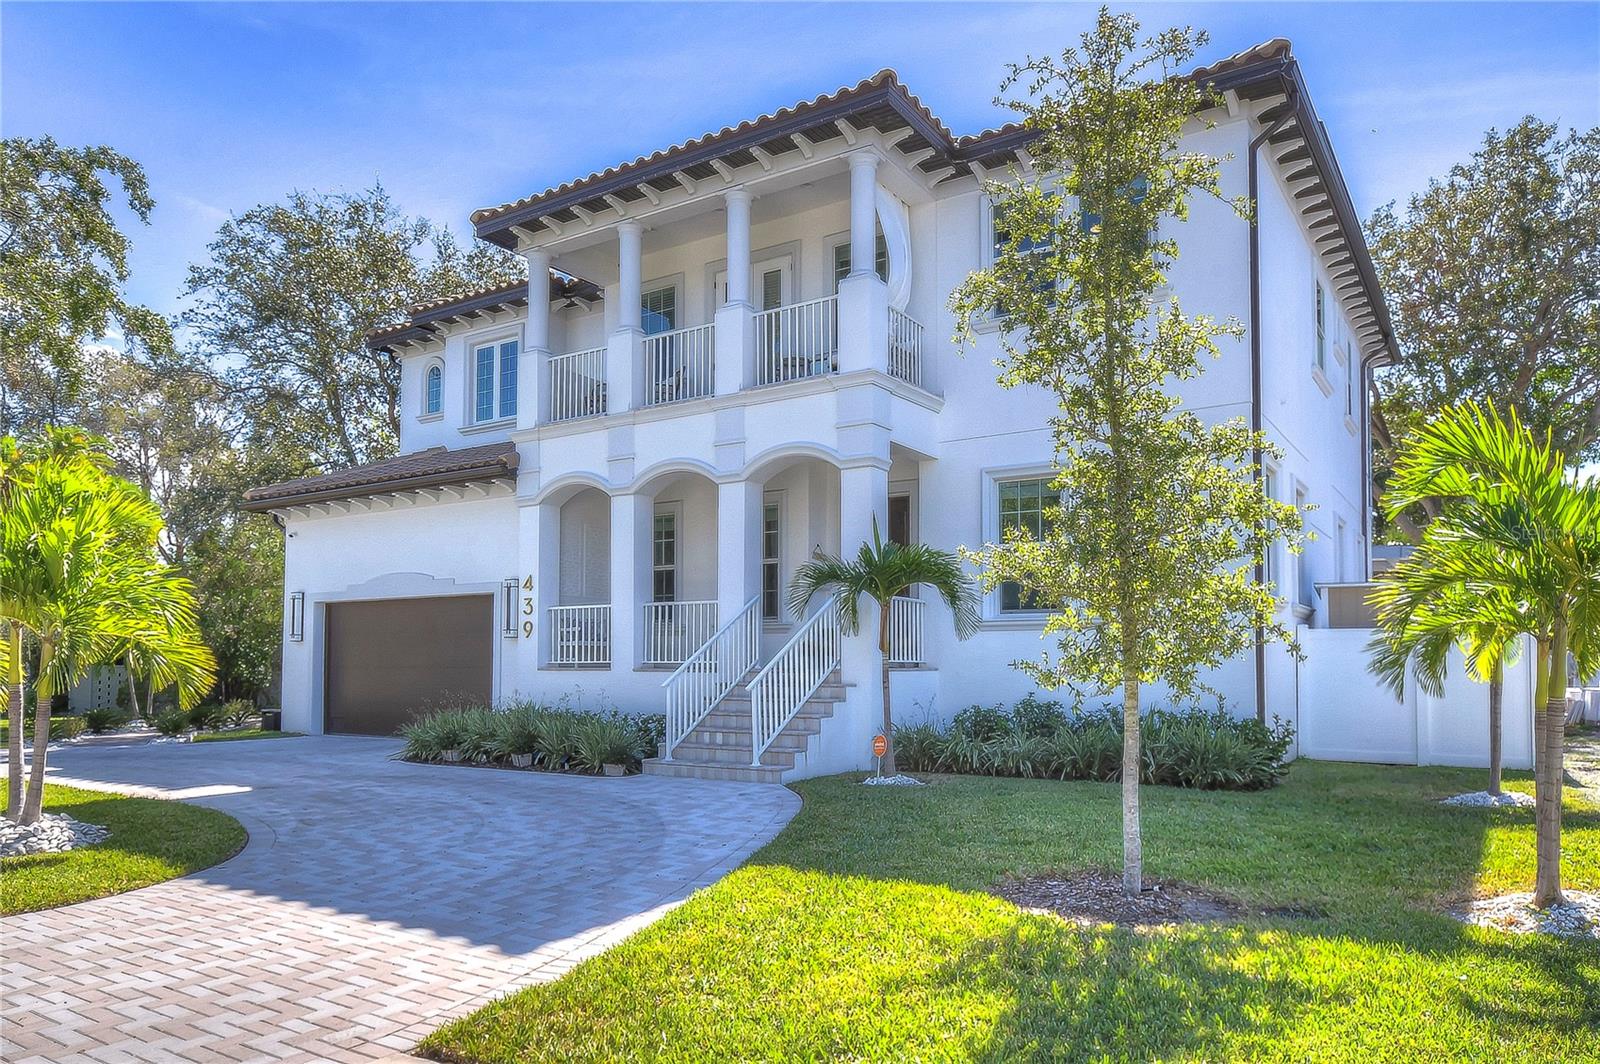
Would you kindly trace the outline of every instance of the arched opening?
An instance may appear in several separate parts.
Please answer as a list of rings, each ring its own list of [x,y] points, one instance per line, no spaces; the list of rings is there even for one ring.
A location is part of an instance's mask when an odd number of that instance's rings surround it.
[[[718,486],[706,476],[697,472],[680,470],[664,472],[641,485],[638,493],[649,500],[647,527],[649,565],[636,574],[635,602],[639,603],[641,663],[649,667],[676,667],[703,645],[717,630],[722,620],[718,599]]]
[[[559,575],[556,604],[551,610],[550,663],[555,666],[608,668],[611,662],[611,511],[609,495],[595,487],[578,488],[560,504],[558,530]]]

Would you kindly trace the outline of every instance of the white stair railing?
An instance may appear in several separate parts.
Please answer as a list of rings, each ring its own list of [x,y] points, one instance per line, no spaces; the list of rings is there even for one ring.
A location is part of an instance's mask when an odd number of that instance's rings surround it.
[[[713,601],[687,601],[683,602],[652,602],[644,605],[645,663],[652,665],[679,664],[706,642],[717,629],[717,603]]]
[[[594,667],[609,666],[611,659],[611,606],[607,604],[591,605],[559,606],[550,608],[551,637],[551,664],[561,666]]]
[[[752,719],[752,766],[760,767],[762,755],[804,704],[840,665],[842,636],[838,599],[836,595],[830,597],[816,612],[803,622],[784,646],[749,684]]]
[[[690,655],[662,684],[667,694],[667,725],[662,759],[670,762],[673,751],[754,665],[760,654],[760,599],[758,595]]]
[[[552,356],[548,359],[550,395],[549,400],[549,421],[556,422],[605,414],[607,406],[605,371],[606,348],[599,348]]]
[[[925,605],[924,600],[897,595],[891,602],[890,619],[889,661],[891,665],[914,666],[923,664],[925,660],[923,640],[923,628]]]
[[[714,389],[714,326],[706,324],[648,336],[643,341],[643,354],[647,377],[647,385],[644,401],[646,406],[659,405],[710,396]]]
[[[758,385],[765,385],[829,374],[835,371],[838,342],[837,296],[830,296],[758,312],[754,318]]]
[[[891,307],[888,313],[888,368],[891,376],[918,387],[922,387],[922,325],[902,311]]]

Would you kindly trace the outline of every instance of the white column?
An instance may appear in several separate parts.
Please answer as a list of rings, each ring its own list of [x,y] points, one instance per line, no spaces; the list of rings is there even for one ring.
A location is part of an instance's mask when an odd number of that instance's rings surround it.
[[[887,287],[876,273],[876,170],[880,157],[876,150],[868,148],[852,152],[848,157],[850,166],[851,272],[840,284],[838,293],[839,369],[842,374],[870,370],[888,372],[888,320]]]
[[[726,624],[761,590],[762,532],[764,491],[762,484],[743,480],[722,483],[718,487],[717,593],[719,625]]]
[[[621,221],[617,225],[619,256],[619,274],[616,327],[608,340],[606,362],[607,410],[612,415],[636,408],[638,397],[642,395],[643,367],[641,312],[642,226],[636,221]]]
[[[858,633],[842,640],[840,673],[846,688],[846,704],[835,708],[837,742],[858,767],[871,767],[871,738],[882,728],[881,675],[881,656],[879,648],[879,615],[875,604],[868,599],[859,603],[860,627]],[[862,543],[871,539],[874,515],[881,535],[887,537],[889,462],[885,459],[841,468],[839,479],[840,548],[843,558],[853,558]]]
[[[727,270],[727,305],[748,304],[750,300],[751,258],[751,195],[742,185],[725,190]]]
[[[638,221],[624,220],[615,225],[618,237],[619,271],[617,329],[639,329],[641,325],[642,265],[642,227]]]
[[[523,345],[518,362],[517,412],[519,428],[530,428],[546,419],[547,411],[542,409],[547,397],[547,361],[551,352],[549,332],[550,322],[549,275],[553,257],[547,250],[534,249],[524,253],[528,267],[529,289],[528,312]]]
[[[727,299],[714,311],[714,390],[717,395],[732,395],[752,385],[754,381],[754,332],[753,309],[750,299],[750,213],[752,197],[742,185],[724,191],[726,210],[727,280]]]
[[[611,495],[610,560],[610,586],[612,643],[611,656],[613,670],[630,671],[642,661],[641,644],[643,611],[641,605],[646,595],[651,567],[651,539],[654,502],[651,496],[634,493]]]
[[[537,670],[550,659],[550,608],[558,604],[559,592],[559,506],[552,503],[534,503],[519,500],[518,511],[519,539],[519,570],[514,574],[519,581],[517,613],[518,631],[516,660],[510,685],[514,693],[537,694]],[[532,632],[527,631],[526,622],[532,622]],[[531,613],[527,604],[530,598],[532,602]],[[532,589],[524,585],[531,579]]]
[[[865,149],[851,153],[848,158],[850,168],[851,276],[875,275],[876,243],[876,195],[877,191],[876,170],[880,157],[874,149]]]

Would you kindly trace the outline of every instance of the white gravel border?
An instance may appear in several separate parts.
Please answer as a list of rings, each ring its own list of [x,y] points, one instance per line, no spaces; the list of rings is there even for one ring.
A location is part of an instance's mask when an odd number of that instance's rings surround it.
[[[1485,791],[1478,791],[1456,795],[1442,800],[1440,804],[1448,806],[1463,807],[1510,807],[1531,808],[1536,805],[1535,797],[1519,792],[1503,791],[1498,796]]]
[[[1584,938],[1600,940],[1600,894],[1580,891],[1565,891],[1566,904],[1552,906],[1546,910],[1532,908],[1532,892],[1521,892],[1474,900],[1462,908],[1450,911],[1449,915],[1465,923],[1516,934],[1542,933],[1568,938]]]
[[[924,782],[903,773],[891,776],[869,776],[862,781],[864,786],[923,786]]]

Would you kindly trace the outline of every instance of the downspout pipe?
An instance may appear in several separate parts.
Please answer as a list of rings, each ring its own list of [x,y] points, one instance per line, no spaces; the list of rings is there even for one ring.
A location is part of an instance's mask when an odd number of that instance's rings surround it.
[[[1250,141],[1248,152],[1248,196],[1251,207],[1249,226],[1249,321],[1251,372],[1251,430],[1259,434],[1263,427],[1261,315],[1260,280],[1259,148],[1298,114],[1297,89],[1291,80],[1286,98],[1287,107],[1275,120]],[[1265,632],[1259,626],[1256,631],[1255,662],[1256,715],[1259,722],[1266,723]],[[1253,448],[1254,477],[1257,488],[1261,488],[1264,475],[1261,448]],[[1262,559],[1255,565],[1255,580],[1259,584],[1266,580],[1265,563]]]

